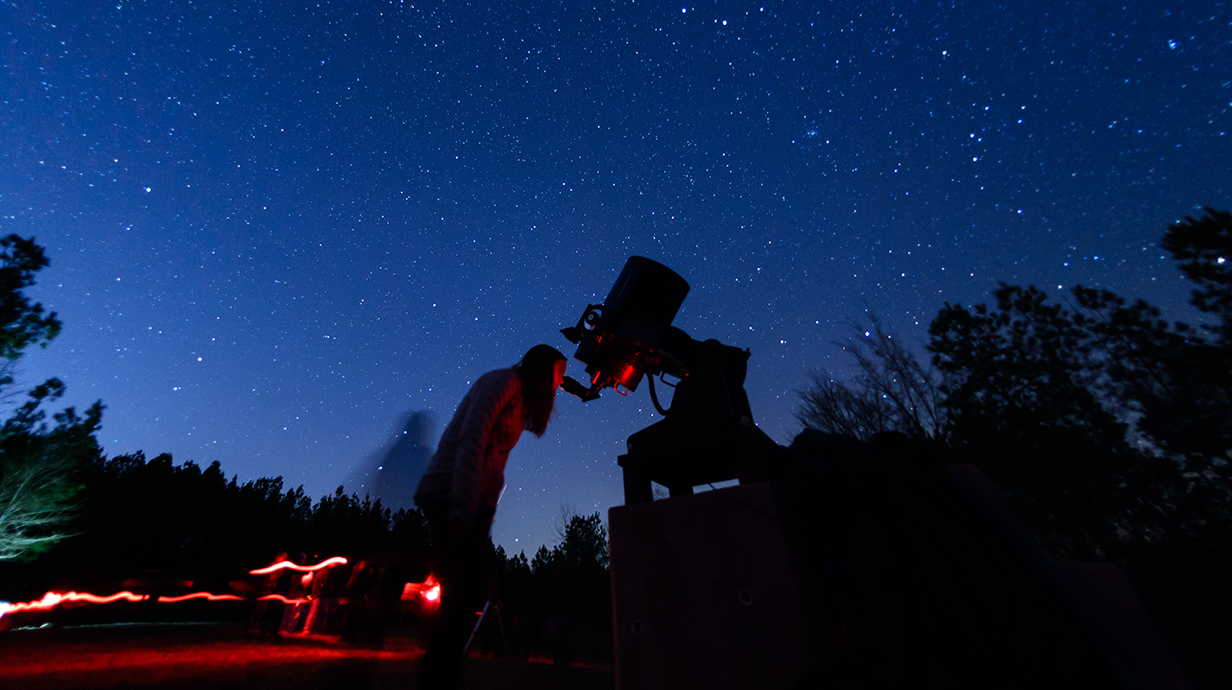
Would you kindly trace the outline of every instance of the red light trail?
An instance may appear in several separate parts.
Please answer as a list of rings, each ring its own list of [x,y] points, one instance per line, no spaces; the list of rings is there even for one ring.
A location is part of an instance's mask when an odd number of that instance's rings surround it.
[[[0,617],[6,614],[29,610],[48,610],[65,602],[83,601],[83,602],[100,604],[109,603],[123,599],[132,602],[144,601],[149,599],[149,595],[138,595],[128,591],[123,591],[107,596],[99,596],[87,593],[70,592],[63,593],[47,592],[41,599],[29,602],[21,602],[13,604],[5,602],[0,602]]]
[[[289,569],[301,572],[313,572],[334,565],[344,565],[348,562],[346,558],[342,557],[333,557],[312,566],[302,566],[285,560],[266,567],[250,571],[249,574],[254,575],[262,575],[271,573],[281,569]]]
[[[130,591],[123,591],[107,596],[101,596],[88,593],[69,592],[59,593],[49,591],[36,601],[12,603],[0,601],[0,619],[6,615],[26,611],[49,610],[67,602],[82,602],[96,604],[106,604],[121,600],[132,602],[148,601],[152,597],[147,594],[136,594]],[[253,575],[264,575],[283,569],[289,569],[301,572],[313,572],[336,565],[345,565],[348,561],[343,557],[333,557],[311,566],[301,566],[288,561],[281,561],[265,568],[249,571]],[[176,603],[196,599],[204,599],[208,601],[244,601],[244,597],[227,594],[220,595],[202,591],[179,596],[160,596],[155,600],[160,603]],[[302,604],[310,600],[302,598],[291,599],[279,594],[270,594],[256,599],[257,601],[266,600],[276,600],[288,604]]]
[[[12,603],[0,601],[0,619],[8,614],[29,611],[49,610],[67,602],[82,602],[94,604],[105,604],[117,601],[141,602],[150,600],[151,595],[123,591],[107,596],[101,596],[88,593],[69,592],[59,593],[50,591],[36,601]],[[405,583],[401,598],[404,602],[420,596],[429,607],[439,604],[441,585],[431,573],[422,583],[414,582]],[[288,569],[307,573],[338,565],[345,565],[348,561],[343,557],[333,557],[312,566],[297,565],[289,561],[281,561],[270,566],[250,571],[250,575],[266,575],[282,569]],[[159,603],[176,603],[197,599],[212,601],[245,601],[244,597],[228,594],[220,595],[202,591],[178,596],[160,596],[155,600]],[[256,598],[256,601],[279,601],[285,604],[306,604],[310,599],[302,598],[291,599],[279,594],[270,594]]]
[[[310,599],[302,598],[291,599],[279,594],[270,594],[257,598],[257,601],[279,601],[285,604],[298,604],[307,603]]]
[[[205,599],[209,601],[241,601],[245,598],[234,595],[217,595],[206,592],[197,592],[180,596],[161,596],[156,600],[160,603],[176,603],[192,599]]]

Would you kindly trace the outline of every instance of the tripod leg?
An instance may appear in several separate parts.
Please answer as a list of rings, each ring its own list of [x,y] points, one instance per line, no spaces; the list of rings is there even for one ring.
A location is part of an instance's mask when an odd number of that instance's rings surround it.
[[[484,605],[465,645],[462,651],[462,656],[465,657],[468,652],[477,632],[485,617],[491,603],[491,598]]]

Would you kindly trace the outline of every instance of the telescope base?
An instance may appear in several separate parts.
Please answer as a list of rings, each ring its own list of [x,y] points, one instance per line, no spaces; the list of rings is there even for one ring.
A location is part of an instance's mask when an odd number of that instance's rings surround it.
[[[617,689],[694,688],[793,688],[814,668],[836,664],[829,626],[809,617],[806,602],[818,597],[806,595],[795,578],[770,481],[612,508],[609,512],[611,571],[613,591]]]

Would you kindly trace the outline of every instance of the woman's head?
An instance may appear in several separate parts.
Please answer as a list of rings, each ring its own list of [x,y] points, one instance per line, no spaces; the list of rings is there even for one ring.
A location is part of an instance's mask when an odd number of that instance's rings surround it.
[[[526,412],[526,419],[524,428],[538,436],[542,436],[553,411],[556,389],[561,385],[567,361],[566,357],[556,349],[545,344],[539,344],[528,350],[516,368],[522,384],[523,402]]]

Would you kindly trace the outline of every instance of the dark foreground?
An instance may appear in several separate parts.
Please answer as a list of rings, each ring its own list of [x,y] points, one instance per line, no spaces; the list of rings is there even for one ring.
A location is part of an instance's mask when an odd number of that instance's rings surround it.
[[[245,635],[241,627],[213,625],[162,625],[20,630],[0,632],[0,687],[9,689],[120,688],[244,688],[253,690],[351,688],[417,689],[422,650],[416,640],[391,635],[379,648],[339,644],[335,638],[324,637],[305,639],[256,638]],[[611,668],[584,666],[553,666],[549,660],[472,657],[467,666],[464,687],[479,690],[498,689],[607,690],[615,687]]]

